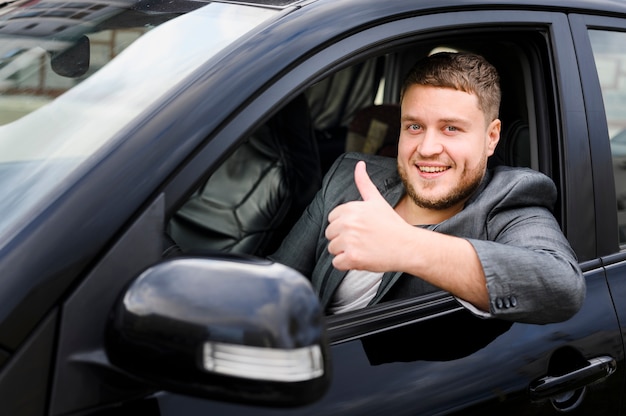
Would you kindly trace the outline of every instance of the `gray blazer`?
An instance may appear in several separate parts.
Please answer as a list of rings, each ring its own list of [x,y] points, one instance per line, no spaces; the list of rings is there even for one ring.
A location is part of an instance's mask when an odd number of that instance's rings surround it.
[[[435,231],[467,239],[475,248],[485,273],[490,300],[490,315],[502,319],[533,323],[546,323],[566,320],[580,308],[585,294],[585,283],[574,253],[551,212],[556,196],[556,188],[548,177],[531,169],[503,167],[488,171],[479,188],[460,213],[440,223],[427,227]],[[322,187],[277,251],[269,257],[274,261],[288,265],[310,278],[324,308],[328,306],[335,291],[347,272],[336,270],[332,265],[332,257],[327,249],[328,240],[324,236],[329,212],[340,204],[361,198],[354,182],[354,170],[357,160],[364,160],[371,179],[391,206],[395,206],[406,192],[397,172],[396,159],[348,152],[337,160],[324,178]],[[382,282],[372,304],[379,302],[399,279],[402,273],[391,271],[384,274]]]

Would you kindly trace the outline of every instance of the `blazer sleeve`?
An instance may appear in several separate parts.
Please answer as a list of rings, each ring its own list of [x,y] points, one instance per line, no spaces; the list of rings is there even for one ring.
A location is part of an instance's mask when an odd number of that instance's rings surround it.
[[[486,220],[486,228],[489,239],[468,239],[475,249],[482,265],[490,298],[490,312],[492,316],[508,320],[540,324],[567,320],[579,310],[585,297],[585,282],[574,252],[547,205],[551,205],[551,201],[544,200],[557,194],[552,180],[539,174],[525,175],[510,186],[505,195],[490,210]]]

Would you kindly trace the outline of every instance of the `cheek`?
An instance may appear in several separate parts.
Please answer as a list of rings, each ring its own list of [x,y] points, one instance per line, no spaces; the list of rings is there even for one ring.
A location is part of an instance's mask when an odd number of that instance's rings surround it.
[[[399,138],[398,145],[398,158],[408,159],[415,152],[417,145],[417,140],[409,138],[403,138],[402,133]]]
[[[481,148],[480,151],[476,151],[474,148],[473,151],[468,150],[465,159],[466,169],[473,170],[478,169],[482,169],[487,160],[490,152],[487,148]]]

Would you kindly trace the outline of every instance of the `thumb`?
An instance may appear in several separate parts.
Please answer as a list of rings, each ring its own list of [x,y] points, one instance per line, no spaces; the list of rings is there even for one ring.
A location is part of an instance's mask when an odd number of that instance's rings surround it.
[[[354,177],[355,183],[364,201],[372,200],[377,199],[384,199],[377,188],[371,180],[366,170],[366,165],[364,161],[358,161],[355,168]]]

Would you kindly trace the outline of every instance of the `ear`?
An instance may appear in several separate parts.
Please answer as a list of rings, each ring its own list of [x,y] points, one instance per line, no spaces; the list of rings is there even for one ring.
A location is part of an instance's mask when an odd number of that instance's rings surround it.
[[[487,142],[487,156],[491,156],[494,152],[500,138],[501,126],[501,121],[498,119],[494,119],[489,125],[487,129],[487,134],[486,138]]]

